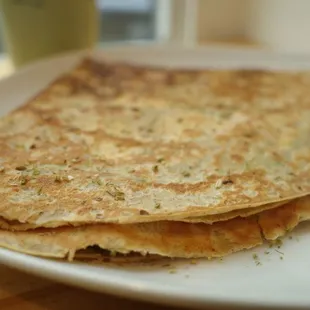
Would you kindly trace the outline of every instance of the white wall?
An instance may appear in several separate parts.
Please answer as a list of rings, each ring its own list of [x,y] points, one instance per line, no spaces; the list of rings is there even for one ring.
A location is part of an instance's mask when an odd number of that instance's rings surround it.
[[[199,32],[198,37],[199,41],[213,40],[222,39],[228,39],[236,37],[243,37],[245,34],[245,16],[246,2],[249,0],[200,0],[199,4],[198,15],[198,30]]]
[[[174,36],[172,38],[179,38],[179,41],[184,43],[189,42],[188,34],[192,35],[192,43],[204,44],[210,41],[230,40],[243,38],[266,47],[282,51],[302,53],[310,53],[310,0],[173,0],[175,7],[172,13],[173,19],[172,27]],[[184,9],[186,3],[193,6],[197,5],[197,8],[192,10],[192,15],[197,15],[189,18],[188,10]],[[186,16],[187,22],[183,20]]]
[[[291,52],[310,52],[310,0],[249,0],[249,12],[247,20],[247,33],[253,40],[266,45],[276,50]]]

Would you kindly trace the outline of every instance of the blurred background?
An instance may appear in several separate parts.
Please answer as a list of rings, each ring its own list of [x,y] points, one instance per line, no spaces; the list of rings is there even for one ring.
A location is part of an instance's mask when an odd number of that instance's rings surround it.
[[[304,0],[74,0],[0,0],[2,4],[1,13],[0,55],[5,58],[8,50],[11,54],[17,53],[23,49],[26,55],[26,48],[16,48],[20,41],[31,40],[33,46],[37,44],[35,31],[21,34],[26,24],[21,24],[23,19],[30,11],[29,7],[42,11],[49,2],[61,6],[65,3],[71,3],[68,10],[77,11],[77,3],[88,1],[88,3],[95,3],[98,16],[98,32],[95,45],[114,44],[127,42],[136,43],[148,43],[152,42],[168,44],[177,44],[181,47],[206,46],[213,44],[230,44],[293,53],[310,53],[310,41],[308,37],[308,29],[310,29],[310,0]],[[34,24],[33,29],[42,27],[38,18],[33,18]],[[86,10],[80,7],[79,18],[87,21],[83,15]],[[63,29],[69,25],[73,16],[67,18],[67,24],[62,24]],[[84,37],[88,36],[80,28],[76,28]],[[9,38],[14,36],[19,38],[12,43]],[[47,41],[52,37],[46,32]],[[56,17],[54,21],[55,25],[59,24]],[[67,45],[63,50],[70,49]],[[81,46],[89,44],[84,42]],[[25,60],[19,63],[24,64]]]

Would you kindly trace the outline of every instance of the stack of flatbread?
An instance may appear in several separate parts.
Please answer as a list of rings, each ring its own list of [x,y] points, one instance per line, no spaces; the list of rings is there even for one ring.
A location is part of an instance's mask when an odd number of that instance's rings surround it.
[[[59,78],[29,102],[0,120],[0,246],[33,255],[73,259],[80,250],[90,249],[94,252],[104,250],[125,255],[133,253],[185,258],[218,257],[260,245],[266,240],[273,240],[282,236],[302,221],[310,219],[310,72],[276,72],[245,70],[180,70],[135,66],[117,63],[102,63],[86,58],[74,69]]]

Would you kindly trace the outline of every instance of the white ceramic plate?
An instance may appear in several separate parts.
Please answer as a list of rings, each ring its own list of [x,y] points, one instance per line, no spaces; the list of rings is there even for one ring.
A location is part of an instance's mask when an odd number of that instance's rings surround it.
[[[222,260],[199,260],[196,265],[186,261],[174,262],[172,267],[164,267],[162,263],[151,266],[136,266],[118,267],[110,265],[93,265],[70,263],[38,258],[0,249],[0,262],[22,270],[70,284],[93,290],[162,303],[168,303],[183,306],[195,306],[199,307],[224,305],[229,306],[260,306],[277,307],[310,308],[310,246],[310,225],[304,224],[291,237],[286,239],[281,249],[274,248],[269,249],[267,245],[254,250],[235,254]],[[153,47],[117,46],[94,52],[94,57],[104,57],[135,62],[199,68],[204,67],[239,67],[287,69],[310,69],[310,57],[282,55],[250,50],[225,50],[220,48],[183,50],[177,48]],[[58,75],[72,67],[82,57],[80,52],[33,64],[0,83],[0,113],[4,114],[16,107],[38,91]],[[254,252],[260,257],[258,261],[253,259]],[[176,273],[171,273],[171,268],[175,268]]]

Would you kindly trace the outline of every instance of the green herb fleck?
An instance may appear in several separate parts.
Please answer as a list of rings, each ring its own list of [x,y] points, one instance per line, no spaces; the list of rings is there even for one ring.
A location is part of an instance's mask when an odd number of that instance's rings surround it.
[[[280,256],[280,260],[283,260],[283,256]]]
[[[40,170],[36,168],[33,168],[33,170],[32,174],[35,176],[41,175],[40,174]]]
[[[182,175],[185,177],[189,177],[192,175],[190,173],[185,171],[186,172],[182,172]]]
[[[174,268],[173,270],[169,270],[169,273],[172,274],[176,274],[177,272]]]
[[[29,180],[27,176],[21,176],[20,179],[20,184],[22,185],[26,185],[27,184]]]
[[[263,253],[267,255],[271,253],[269,251],[265,251],[265,252]]]
[[[248,161],[245,161],[245,169],[244,167],[245,171],[251,170],[250,169],[250,165]]]
[[[43,194],[42,193],[43,187],[40,187],[37,193],[39,195]]]
[[[276,249],[275,250],[276,252],[282,255],[284,255],[284,253]]]
[[[155,209],[160,209],[161,208],[161,204],[160,203],[156,203],[155,205]]]
[[[281,239],[277,239],[275,240],[275,244],[279,250],[279,247],[280,249],[283,244],[282,240]]]
[[[117,251],[113,250],[110,250],[110,256],[115,257],[117,255]]]
[[[120,201],[124,201],[125,199],[125,193],[121,191],[120,190],[118,187],[113,184],[110,183],[106,185],[107,189],[106,190],[107,193],[115,199],[113,200]]]
[[[103,184],[99,177],[95,179],[92,181],[92,182],[100,186],[104,185]]]
[[[164,158],[161,158],[157,159],[157,162],[160,163],[164,162]]]
[[[262,264],[259,260],[259,258],[257,254],[253,254],[253,258],[256,265],[257,266],[263,265]]]
[[[289,239],[292,240],[294,238],[291,236],[289,236]]]
[[[227,118],[228,118],[232,115],[232,111],[228,111],[226,110],[222,112],[221,115],[222,117],[226,119]]]
[[[154,173],[158,173],[159,170],[158,165],[154,165],[152,168],[152,170]]]

